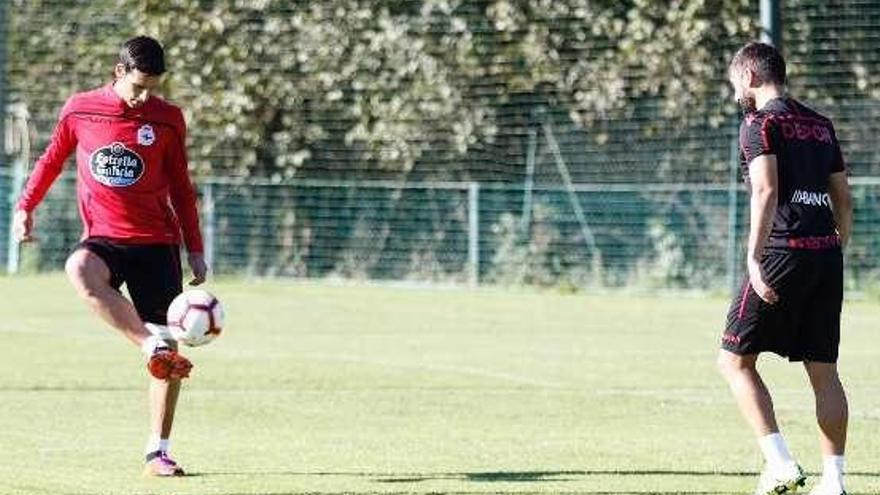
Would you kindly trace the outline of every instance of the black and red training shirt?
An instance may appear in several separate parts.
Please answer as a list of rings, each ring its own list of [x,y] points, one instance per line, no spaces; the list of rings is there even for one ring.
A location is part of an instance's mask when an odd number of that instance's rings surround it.
[[[791,97],[783,96],[771,100],[761,109],[746,116],[740,127],[740,155],[743,175],[748,185],[749,163],[760,155],[775,155],[777,160],[778,178],[778,202],[767,247],[812,247],[821,248],[823,243],[834,245],[837,235],[828,189],[830,174],[846,171],[841,150],[831,121]]]

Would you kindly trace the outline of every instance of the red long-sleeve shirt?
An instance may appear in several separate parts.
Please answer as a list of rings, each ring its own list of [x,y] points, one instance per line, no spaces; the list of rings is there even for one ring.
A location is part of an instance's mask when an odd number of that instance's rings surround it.
[[[107,237],[124,244],[180,243],[182,233],[188,252],[199,253],[203,251],[195,194],[189,175],[185,147],[185,123],[180,109],[158,97],[152,96],[139,108],[131,108],[114,92],[112,84],[94,90],[76,94],[69,99],[63,108],[49,146],[35,165],[19,201],[19,209],[31,211],[37,206],[61,171],[66,158],[76,149],[78,205],[84,228],[83,237]]]

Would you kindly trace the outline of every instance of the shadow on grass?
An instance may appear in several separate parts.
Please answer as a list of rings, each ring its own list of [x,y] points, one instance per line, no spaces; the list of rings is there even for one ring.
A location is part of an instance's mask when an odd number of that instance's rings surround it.
[[[359,476],[369,476],[374,477],[376,482],[387,483],[412,483],[439,480],[453,480],[490,483],[495,482],[546,482],[577,481],[587,477],[599,476],[754,476],[758,473],[746,472],[690,471],[666,470],[561,470],[559,471],[506,471],[484,472],[441,473],[404,474],[398,476],[375,473],[360,473]]]
[[[499,492],[437,491],[424,492],[427,495],[546,495],[552,493],[559,495],[735,495],[741,495],[743,491],[598,491],[577,491],[547,492],[529,492],[525,491]],[[405,491],[396,492],[392,491],[382,491],[376,492],[364,491],[324,492],[286,492],[259,492],[259,495],[421,495],[423,492]],[[250,492],[240,492],[238,493],[224,493],[224,495],[256,495]],[[850,494],[854,495],[863,495],[861,494]]]
[[[554,470],[516,471],[459,472],[413,473],[367,472],[306,472],[284,471],[220,472],[195,473],[191,476],[286,476],[360,478],[364,481],[391,485],[400,484],[402,489],[404,485],[435,481],[455,481],[475,483],[534,483],[535,492],[517,490],[511,493],[518,495],[526,495],[544,493],[544,488],[539,488],[538,483],[565,482],[589,482],[591,477],[611,476],[630,477],[756,477],[760,474],[754,471],[688,470],[656,469],[634,469],[632,470]],[[621,495],[628,494],[651,495],[731,495],[741,493],[740,491],[656,491],[648,488],[640,491],[626,490],[615,491],[580,489],[576,489],[557,492],[573,495]],[[414,494],[419,493],[408,486],[406,491],[357,491],[362,495],[381,493],[385,495],[398,494]],[[488,492],[460,490],[436,492],[430,489],[428,493],[441,493],[457,495],[479,494]],[[880,472],[850,472],[847,476],[856,476],[880,478]],[[280,492],[266,495],[294,495],[294,492]],[[334,491],[321,495],[334,495]],[[226,494],[230,495],[247,495],[245,494]],[[809,473],[812,477],[817,473]]]
[[[734,477],[757,476],[758,472],[750,471],[688,470],[673,470],[661,469],[607,470],[600,469],[596,470],[562,470],[459,472],[405,473],[348,471],[248,471],[233,472],[223,471],[197,473],[193,475],[216,476],[232,476],[261,474],[283,476],[321,476],[390,478],[396,476],[402,478],[422,480],[446,480],[450,479],[468,481],[541,481],[547,478],[553,478],[567,476],[577,477],[617,475],[622,476],[725,476]],[[880,477],[880,473],[847,473],[851,475],[864,476],[876,476]]]
[[[755,477],[761,473],[754,471],[691,470],[659,469],[636,469],[628,470],[599,469],[595,470],[560,470],[462,472],[404,473],[344,471],[335,472],[327,471],[249,471],[231,472],[225,471],[193,473],[188,473],[187,476],[245,476],[249,475],[339,477],[372,478],[380,482],[416,482],[438,480],[454,480],[476,482],[529,482],[552,481],[574,481],[581,478],[599,476],[663,476],[676,477],[680,476],[715,477]],[[848,471],[847,476],[880,478],[880,472],[868,472]],[[808,476],[817,476],[821,474],[809,472]]]

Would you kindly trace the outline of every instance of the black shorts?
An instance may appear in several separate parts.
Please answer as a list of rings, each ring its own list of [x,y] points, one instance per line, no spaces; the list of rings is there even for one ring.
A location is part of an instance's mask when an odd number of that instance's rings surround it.
[[[124,284],[137,311],[143,321],[162,325],[166,324],[167,309],[173,299],[182,292],[182,278],[179,246],[167,244],[130,245],[117,243],[111,239],[93,237],[78,243],[74,250],[85,249],[101,258],[109,268],[111,275],[110,283],[117,291]]]
[[[751,287],[747,277],[730,307],[721,347],[738,355],[755,354],[766,351],[773,352],[792,361],[810,361],[832,363],[837,361],[840,336],[840,317],[843,294],[843,267],[842,254],[839,248],[822,250],[770,249],[765,253],[762,263],[766,283],[779,294],[778,303],[771,305],[764,302]]]

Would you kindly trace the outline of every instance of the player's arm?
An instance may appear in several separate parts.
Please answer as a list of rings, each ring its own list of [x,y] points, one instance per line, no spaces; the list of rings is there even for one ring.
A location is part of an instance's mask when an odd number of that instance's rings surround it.
[[[188,253],[188,261],[194,277],[188,284],[197,286],[205,281],[208,269],[204,257],[203,243],[199,223],[199,219],[196,204],[197,200],[195,191],[189,176],[185,145],[185,126],[182,115],[178,115],[179,123],[176,127],[177,131],[174,142],[169,145],[168,152],[167,169],[169,176],[169,187],[171,203],[180,221],[183,237]]]
[[[834,218],[841,241],[842,246],[846,246],[849,240],[851,233],[853,218],[853,211],[852,200],[846,171],[832,173],[830,176],[828,189]]]
[[[766,284],[761,267],[761,260],[767,240],[771,231],[778,199],[778,179],[776,155],[765,154],[755,157],[749,164],[749,179],[751,188],[750,209],[750,228],[747,252],[747,265],[751,284],[756,293],[765,301],[772,304],[778,300],[778,296],[773,289]]]
[[[19,199],[13,221],[13,228],[15,239],[19,242],[28,242],[34,239],[32,232],[34,219],[34,211],[61,172],[65,161],[75,149],[77,142],[72,125],[72,120],[66,111],[62,109],[61,116],[51,138],[49,145],[36,163],[30,175]]]
[[[832,132],[834,148],[834,157],[831,168],[828,187],[828,192],[831,202],[831,206],[835,222],[842,246],[846,246],[850,238],[853,219],[853,207],[843,154],[838,139],[832,128]]]

